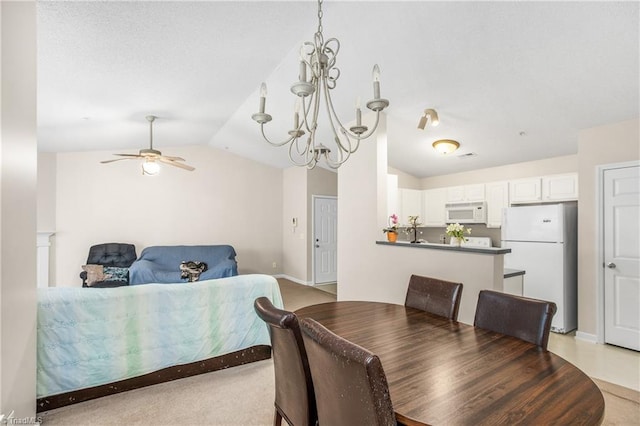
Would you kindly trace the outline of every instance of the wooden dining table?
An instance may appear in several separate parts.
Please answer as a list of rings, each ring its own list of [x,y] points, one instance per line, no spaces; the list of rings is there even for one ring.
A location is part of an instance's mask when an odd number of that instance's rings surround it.
[[[576,367],[562,358],[533,344],[515,338],[454,321],[405,306],[378,302],[340,301],[309,306],[296,310],[298,318],[313,318],[336,334],[361,346],[380,357],[385,372],[396,417],[400,423],[412,425],[510,425],[519,424],[542,425],[599,425],[604,416],[604,402],[602,394],[592,380]]]

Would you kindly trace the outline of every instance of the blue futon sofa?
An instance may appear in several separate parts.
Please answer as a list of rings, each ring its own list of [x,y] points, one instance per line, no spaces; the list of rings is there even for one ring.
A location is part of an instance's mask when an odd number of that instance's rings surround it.
[[[234,276],[238,275],[237,268],[237,263],[235,259],[236,253],[233,247],[229,245],[203,245],[199,246],[153,246],[145,248],[138,259],[129,268],[130,285],[153,283],[177,283],[188,281],[181,277],[180,263],[190,261],[207,263],[207,270],[200,274],[199,281]]]

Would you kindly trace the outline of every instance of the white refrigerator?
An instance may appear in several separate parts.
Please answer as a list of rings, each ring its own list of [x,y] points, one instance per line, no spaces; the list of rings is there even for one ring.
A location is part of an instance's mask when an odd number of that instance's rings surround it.
[[[554,302],[557,306],[557,311],[552,321],[552,332],[567,333],[577,328],[577,207],[575,203],[509,207],[503,210],[501,246],[512,250],[505,256],[504,263],[505,268],[521,269],[525,271],[523,286],[523,296]]]

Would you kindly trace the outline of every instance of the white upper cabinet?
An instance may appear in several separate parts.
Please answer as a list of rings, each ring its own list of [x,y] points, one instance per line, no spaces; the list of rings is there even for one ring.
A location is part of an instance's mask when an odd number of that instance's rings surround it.
[[[568,173],[570,174],[551,175],[510,181],[510,204],[546,202],[567,201],[577,200],[578,196],[578,177],[577,173]]]
[[[446,202],[452,203],[453,202],[470,202],[485,201],[485,184],[474,184],[472,185],[458,186],[446,188]]]
[[[536,177],[534,178],[529,178],[510,181],[509,189],[510,191],[510,200],[511,204],[514,204],[528,202],[542,202],[541,177]]]
[[[578,200],[578,177],[576,173],[572,173],[570,174],[544,176],[542,179],[542,196],[544,201],[557,201]]]
[[[408,225],[408,216],[419,216],[419,222],[424,222],[424,218],[422,210],[423,206],[422,195],[423,191],[419,190],[401,188],[399,189],[400,199],[400,207],[398,215],[400,224],[404,226]]]
[[[424,215],[424,220],[422,220],[424,226],[429,227],[442,227],[446,226],[445,218],[445,205],[447,201],[447,188],[439,188],[437,189],[423,190],[424,209],[423,207]]]
[[[502,224],[502,210],[509,206],[509,183],[505,181],[503,182],[493,182],[485,185],[487,208],[487,222],[486,226],[489,228],[499,228]]]

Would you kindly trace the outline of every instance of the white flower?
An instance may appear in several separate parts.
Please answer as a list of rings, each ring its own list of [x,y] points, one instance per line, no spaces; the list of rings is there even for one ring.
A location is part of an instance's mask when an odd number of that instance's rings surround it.
[[[447,226],[446,230],[446,234],[451,237],[456,237],[454,238],[460,239],[464,238],[464,233],[470,234],[471,232],[471,228],[466,228],[462,225],[458,223],[452,223]]]

